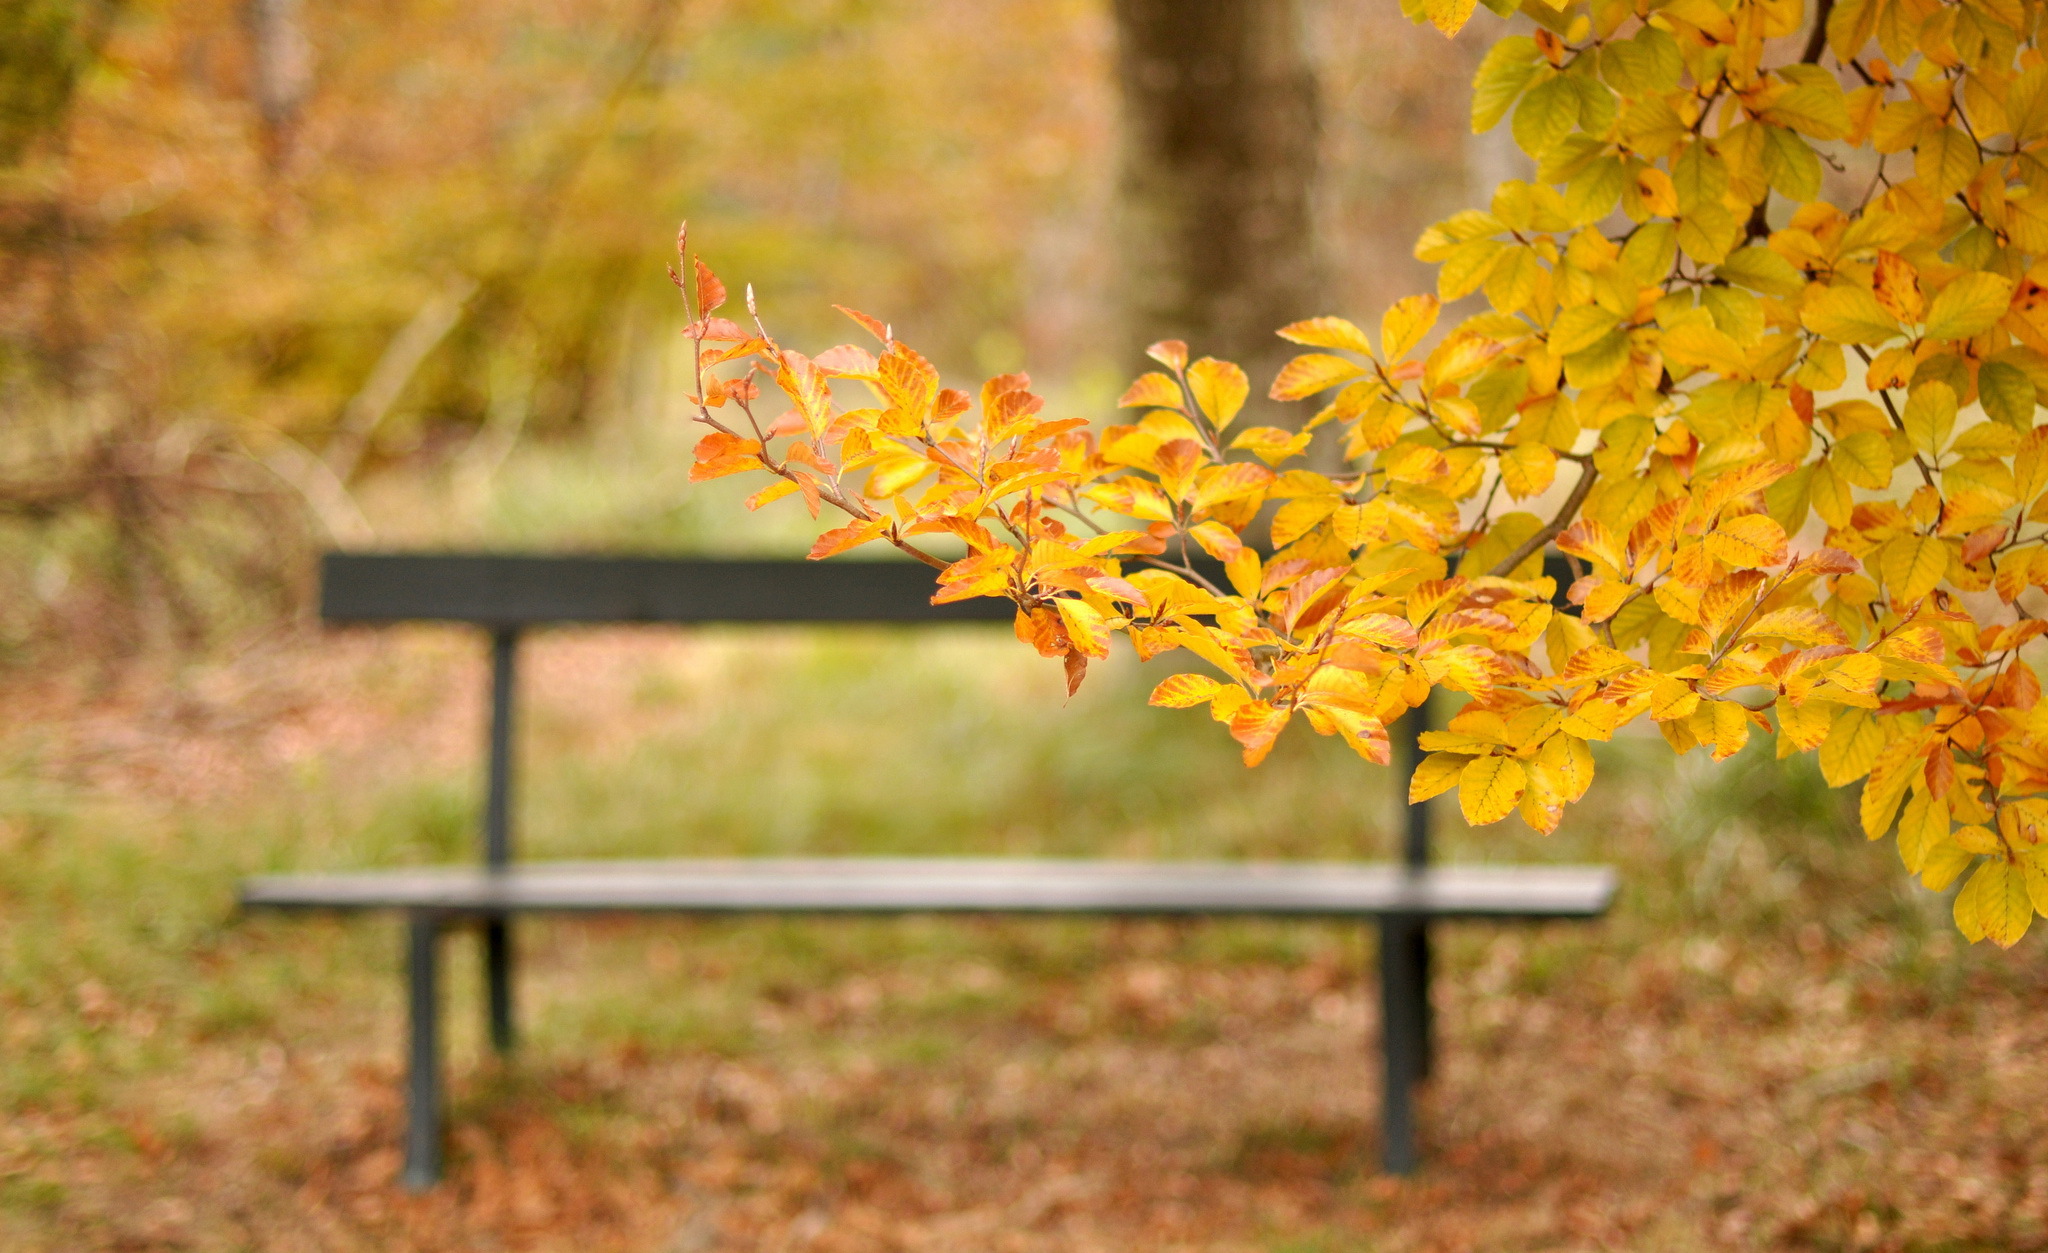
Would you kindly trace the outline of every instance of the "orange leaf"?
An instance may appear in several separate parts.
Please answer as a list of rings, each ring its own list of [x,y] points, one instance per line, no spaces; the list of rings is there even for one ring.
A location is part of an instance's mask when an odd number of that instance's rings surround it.
[[[1166,408],[1179,412],[1183,411],[1183,396],[1179,384],[1168,375],[1157,372],[1148,372],[1134,381],[1118,401],[1118,407]]]
[[[835,309],[860,325],[885,345],[891,343],[893,337],[888,326],[878,319],[859,311],[840,305],[833,305]]]
[[[697,256],[694,260],[697,313],[699,317],[707,316],[723,305],[727,298],[726,288],[701,258]]]
[[[1787,539],[1782,527],[1767,515],[1753,514],[1727,520],[1707,536],[1704,542],[1706,549],[1715,557],[1735,568],[1757,568],[1779,564],[1785,560]]]
[[[1084,601],[1071,598],[1061,598],[1054,602],[1070,640],[1075,649],[1095,658],[1107,658],[1110,629],[1102,613]]]
[[[1208,702],[1218,693],[1230,686],[1206,676],[1188,673],[1171,676],[1157,684],[1148,699],[1149,705],[1173,708],[1184,708]]]
[[[809,560],[821,560],[874,540],[887,529],[889,522],[886,517],[858,521],[825,532],[819,536],[809,553]]]
[[[1165,340],[1154,343],[1147,348],[1146,355],[1177,372],[1185,371],[1188,360],[1188,348],[1185,342],[1177,340]]]
[[[1301,400],[1361,377],[1366,371],[1350,360],[1329,353],[1312,353],[1295,357],[1282,369],[1269,390],[1269,399],[1283,402]]]
[[[1245,702],[1232,716],[1230,722],[1230,733],[1243,747],[1242,757],[1246,766],[1255,766],[1264,760],[1290,717],[1290,711],[1276,708],[1263,699]]]

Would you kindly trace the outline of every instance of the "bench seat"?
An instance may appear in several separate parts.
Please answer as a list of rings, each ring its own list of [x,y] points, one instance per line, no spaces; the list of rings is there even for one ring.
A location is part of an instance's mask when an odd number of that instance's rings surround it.
[[[442,1148],[441,937],[455,926],[480,932],[488,1040],[501,1056],[514,1049],[514,917],[524,914],[671,913],[835,916],[941,914],[1194,917],[1220,915],[1360,920],[1377,925],[1382,1069],[1381,1158],[1389,1172],[1406,1175],[1418,1167],[1412,1090],[1433,1068],[1430,925],[1455,919],[1531,922],[1598,919],[1616,897],[1616,875],[1608,867],[1433,866],[1428,801],[1407,806],[1399,863],[1152,862],[995,858],[696,859],[630,862],[523,862],[516,855],[514,814],[515,700],[520,639],[530,630],[574,624],[858,624],[917,627],[1010,623],[1015,607],[1000,598],[932,604],[933,571],[914,562],[830,562],[468,553],[329,553],[322,560],[321,616],[331,625],[437,621],[476,625],[489,632],[491,676],[480,865],[261,876],[244,882],[241,903],[250,910],[388,910],[405,916],[408,1028],[404,1181],[415,1190],[431,1187],[440,1176]],[[1405,771],[1418,764],[1426,707],[1391,732]],[[1573,571],[1554,553],[1544,568],[1562,589]]]
[[[979,858],[849,857],[521,863],[502,870],[450,867],[256,877],[243,884],[242,903],[248,908],[419,911],[478,916],[517,913],[659,912],[707,914],[1019,913],[1147,916],[1208,915],[1367,918],[1412,914],[1438,919],[1587,919],[1606,912],[1616,891],[1616,874],[1608,867],[1432,867],[1415,871],[1393,864],[1177,862]]]

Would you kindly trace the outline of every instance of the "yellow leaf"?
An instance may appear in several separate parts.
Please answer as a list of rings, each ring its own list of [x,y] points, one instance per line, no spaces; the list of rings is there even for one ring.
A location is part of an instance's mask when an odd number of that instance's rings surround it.
[[[1662,337],[1661,345],[1666,356],[1677,365],[1693,368],[1705,368],[1724,375],[1747,376],[1748,368],[1746,356],[1733,338],[1708,323],[1686,323],[1673,328]]]
[[[1314,730],[1323,735],[1337,734],[1361,756],[1380,765],[1388,765],[1391,759],[1391,747],[1383,724],[1376,718],[1354,709],[1310,703],[1300,707]]]
[[[1225,573],[1233,588],[1241,595],[1249,599],[1257,597],[1260,590],[1262,570],[1262,563],[1259,553],[1250,547],[1244,547],[1225,561]]]
[[[2022,873],[2000,857],[1993,857],[1980,866],[1957,897],[1953,912],[1959,930],[1973,942],[1987,938],[2004,948],[2011,948],[2028,930],[2034,911]]]
[[[1338,636],[1388,648],[1401,649],[1413,649],[1418,641],[1418,634],[1414,626],[1405,619],[1387,613],[1369,613],[1339,625],[1336,632]]]
[[[1778,757],[1782,758],[1800,751],[1807,751],[1817,747],[1824,741],[1829,731],[1830,718],[1828,706],[1816,702],[1796,707],[1786,698],[1780,698],[1776,705],[1780,728]]]
[[[1838,140],[1849,130],[1850,122],[1841,85],[1830,75],[1802,83],[1772,102],[1761,115],[1772,122],[1819,140]]]
[[[1879,490],[1889,485],[1894,467],[1889,444],[1882,433],[1860,429],[1838,440],[1828,463],[1841,478],[1854,485]]]
[[[750,511],[757,510],[772,502],[799,490],[801,485],[793,479],[779,479],[746,498],[744,505]],[[871,491],[870,495],[887,495],[886,494]],[[921,467],[924,463],[920,457],[918,461]]]
[[[1850,641],[1847,632],[1838,624],[1815,608],[1796,606],[1768,612],[1757,619],[1741,633],[1744,639],[1759,637],[1779,638],[1803,645],[1846,644]]]
[[[1292,432],[1278,427],[1259,426],[1241,430],[1228,446],[1233,450],[1248,449],[1268,464],[1274,465],[1298,455],[1306,448],[1313,438],[1313,431]]]
[[[1750,723],[1745,709],[1731,700],[1709,702],[1714,740],[1713,760],[1720,761],[1735,754],[1748,742]]]
[[[1518,500],[1537,495],[1546,490],[1555,478],[1556,451],[1543,443],[1521,444],[1499,455],[1499,467],[1502,483],[1512,497]]]
[[[1832,527],[1846,526],[1853,515],[1853,494],[1847,481],[1827,461],[1815,465],[1809,488],[1809,496],[1812,510]]]
[[[1459,799],[1461,811],[1469,824],[1477,826],[1495,822],[1515,809],[1526,789],[1526,772],[1520,762],[1508,757],[1487,756],[1475,759],[1465,766],[1459,777]]]
[[[1196,674],[1178,674],[1165,679],[1154,688],[1148,700],[1149,705],[1173,708],[1184,708],[1210,701],[1217,693],[1231,687],[1212,678]]]
[[[1887,544],[1882,555],[1881,571],[1891,600],[1908,605],[1916,603],[1933,591],[1948,571],[1949,549],[1943,541],[1934,537],[1907,534],[1896,537]]]
[[[808,555],[810,560],[821,560],[873,540],[881,535],[890,525],[887,517],[863,521],[858,521],[822,533],[814,544]]]
[[[1582,305],[1561,312],[1550,328],[1549,337],[1550,352],[1558,356],[1566,356],[1588,348],[1605,337],[1619,325],[1620,320],[1617,315],[1596,305]]]
[[[1780,564],[1786,557],[1787,538],[1782,527],[1767,515],[1753,514],[1728,520],[1707,536],[1703,544],[1713,556],[1738,569],[1749,569]]]
[[[1954,426],[1957,410],[1957,396],[1948,384],[1936,381],[1921,384],[1911,389],[1901,420],[1908,439],[1917,450],[1930,457],[1937,456],[1945,449]]]
[[[1194,362],[1187,370],[1188,387],[1196,402],[1218,431],[1225,429],[1241,410],[1249,394],[1249,382],[1243,370],[1235,364],[1204,357]]]
[[[1477,0],[1424,0],[1424,9],[1431,23],[1447,36],[1457,34],[1469,19],[1475,9]]]
[[[1387,310],[1382,319],[1381,336],[1383,358],[1390,364],[1399,362],[1413,349],[1436,323],[1441,307],[1438,297],[1429,295],[1414,295],[1399,300]]]
[[[1676,189],[1668,173],[1654,166],[1645,166],[1636,174],[1636,186],[1645,206],[1654,217],[1676,217],[1680,211]]]
[[[2048,849],[2037,846],[2022,853],[2021,871],[2036,912],[2048,917]]]
[[[1110,629],[1102,613],[1082,600],[1062,597],[1054,602],[1070,640],[1076,648],[1090,657],[1107,658]]]
[[[1373,346],[1363,330],[1348,320],[1332,316],[1324,316],[1293,323],[1276,332],[1281,338],[1307,346],[1332,348],[1355,352],[1367,356],[1373,355]]]
[[[1270,528],[1270,542],[1274,549],[1279,549],[1306,534],[1344,503],[1342,497],[1333,495],[1318,495],[1294,499],[1284,503],[1273,517]]]
[[[1184,400],[1180,385],[1171,377],[1161,372],[1148,372],[1134,381],[1118,401],[1119,407],[1165,408],[1179,411],[1183,406]]]
[[[1191,504],[1198,512],[1212,509],[1217,505],[1258,495],[1274,480],[1274,472],[1267,467],[1253,462],[1238,461],[1219,466],[1206,467],[1199,473]]]
[[[1230,733],[1242,746],[1242,756],[1245,766],[1256,766],[1266,757],[1291,715],[1289,710],[1276,708],[1263,700],[1252,700],[1239,707],[1229,720]]]
[[[1590,748],[1584,740],[1567,734],[1558,734],[1546,739],[1538,752],[1537,759],[1556,775],[1562,785],[1565,798],[1568,802],[1576,801],[1585,795],[1591,784],[1594,773],[1594,762]]]
[[[1944,839],[1928,849],[1919,877],[1922,885],[1931,891],[1939,892],[1947,889],[1963,871],[1969,868],[1975,858],[1950,839]]]
[[[1810,297],[1801,318],[1802,324],[1809,330],[1829,340],[1845,344],[1877,345],[1902,334],[1899,326],[1883,308],[1870,290],[1850,284],[1825,289]]]
[[[1913,740],[1903,739],[1888,743],[1877,755],[1859,799],[1859,820],[1866,836],[1873,839],[1881,837],[1889,828],[1911,778],[1916,774],[1920,758],[1911,754]]]
[[[1408,792],[1408,803],[1412,805],[1427,800],[1448,790],[1457,784],[1465,767],[1473,759],[1465,755],[1450,753],[1432,753],[1425,757],[1416,767],[1411,777]]]
[[[1364,369],[1350,360],[1327,353],[1313,353],[1295,357],[1279,373],[1269,391],[1269,398],[1282,402],[1301,400],[1360,377],[1365,373]]]
[[[1915,146],[1914,157],[1915,178],[1935,201],[1945,200],[1963,189],[1978,171],[1982,159],[1977,142],[1955,127],[1941,127],[1928,134]]]
[[[1923,793],[1914,793],[1906,803],[1899,818],[1897,841],[1901,862],[1910,874],[1918,875],[1925,868],[1930,853],[1949,837],[1950,815],[1946,800]]]
[[[1929,339],[1948,340],[1968,338],[1991,328],[2006,312],[2014,286],[2011,280],[1995,274],[1973,271],[1958,276],[1935,296],[1929,309],[1925,333]]]

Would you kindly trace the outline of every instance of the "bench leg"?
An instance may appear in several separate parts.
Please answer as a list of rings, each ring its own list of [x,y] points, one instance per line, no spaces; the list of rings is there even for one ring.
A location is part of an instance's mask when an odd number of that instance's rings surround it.
[[[513,938],[511,920],[502,916],[486,920],[483,929],[483,942],[489,1037],[494,1051],[502,1056],[511,1054],[515,1044],[513,993]]]
[[[1429,993],[1432,983],[1433,958],[1431,937],[1426,923],[1418,922],[1412,940],[1416,975],[1418,1026],[1418,1080],[1425,1082],[1431,1079],[1436,1048],[1434,1009]]]
[[[411,914],[408,923],[409,1042],[406,1105],[406,1129],[403,1183],[411,1191],[426,1191],[439,1181],[442,1164],[442,1084],[439,1027],[439,959],[440,919],[426,912]]]
[[[1383,1037],[1383,1168],[1389,1175],[1411,1175],[1419,1166],[1413,1101],[1415,1085],[1427,1074],[1429,1049],[1427,928],[1424,920],[1413,916],[1394,916],[1381,920],[1380,952]]]

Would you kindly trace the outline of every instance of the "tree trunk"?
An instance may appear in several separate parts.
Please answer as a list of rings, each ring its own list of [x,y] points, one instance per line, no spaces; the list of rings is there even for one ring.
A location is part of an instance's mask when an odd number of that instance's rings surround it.
[[[1162,338],[1185,339],[1194,352],[1237,360],[1252,374],[1255,395],[1261,395],[1289,348],[1273,331],[1290,322],[1327,311],[1313,216],[1320,119],[1317,86],[1305,45],[1304,0],[1113,0],[1119,42],[1117,68],[1125,111],[1120,232],[1124,326],[1136,348]]]
[[[304,103],[312,85],[312,48],[300,24],[300,0],[246,0],[243,14],[251,45],[251,96],[262,124],[262,145],[266,167],[275,178],[288,162]]]

